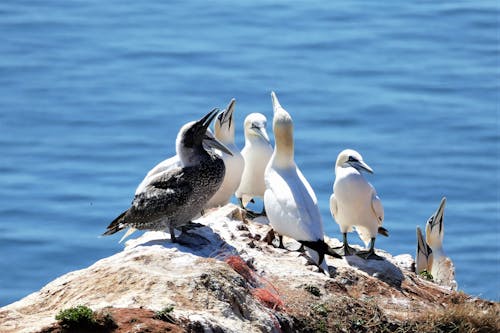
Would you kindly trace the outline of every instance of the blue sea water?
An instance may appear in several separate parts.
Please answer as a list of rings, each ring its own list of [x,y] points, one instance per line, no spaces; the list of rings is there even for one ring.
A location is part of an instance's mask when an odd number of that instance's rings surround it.
[[[136,186],[153,164],[174,153],[174,140],[180,126],[203,115],[213,107],[224,107],[232,97],[236,97],[237,144],[243,148],[242,120],[251,112],[260,112],[272,118],[270,91],[274,89],[295,121],[296,161],[317,194],[327,235],[339,238],[341,234],[329,213],[328,202],[334,179],[333,167],[338,152],[349,147],[360,151],[376,173],[368,176],[383,201],[390,237],[377,239],[377,247],[396,254],[415,253],[415,226],[424,224],[437,207],[442,196],[447,196],[444,248],[454,262],[460,291],[499,301],[500,239],[500,154],[499,147],[500,69],[499,4],[494,1],[312,1],[301,3],[286,1],[177,1],[155,2],[21,0],[0,2],[0,306],[22,298],[62,274],[85,267],[122,249],[117,237],[98,238],[110,221],[129,205]],[[351,233],[349,240],[359,244],[358,236]]]

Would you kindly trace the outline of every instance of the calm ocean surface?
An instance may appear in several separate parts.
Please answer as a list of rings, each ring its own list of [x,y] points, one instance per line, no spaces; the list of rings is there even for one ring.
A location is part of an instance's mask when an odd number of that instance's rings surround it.
[[[413,2],[323,1],[293,4],[289,1],[219,1],[215,2],[171,1],[162,4],[139,1],[125,5],[119,1],[1,1],[0,6],[0,306],[22,298],[62,274],[85,267],[122,249],[117,237],[98,238],[110,221],[129,205],[137,184],[155,163],[174,153],[174,140],[180,126],[203,115],[213,107],[224,107],[232,97],[236,98],[237,143],[243,148],[242,120],[251,112],[260,112],[272,118],[270,91],[274,90],[295,121],[296,161],[318,195],[327,235],[341,238],[338,228],[329,215],[328,201],[334,178],[333,167],[337,154],[346,147],[358,149],[376,173],[367,177],[377,189],[386,209],[385,224],[392,236],[377,239],[377,247],[396,254],[415,253],[415,226],[424,224],[437,207],[442,196],[447,196],[444,248],[455,264],[459,290],[494,300],[500,300],[499,115],[500,100],[499,9],[496,1]],[[356,234],[349,235],[350,241],[360,243]]]

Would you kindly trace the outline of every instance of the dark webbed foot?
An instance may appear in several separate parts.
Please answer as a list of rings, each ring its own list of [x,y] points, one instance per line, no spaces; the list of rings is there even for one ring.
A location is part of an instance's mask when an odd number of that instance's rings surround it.
[[[342,256],[349,256],[354,255],[358,253],[358,250],[348,245],[343,245],[339,247],[336,247],[332,248],[335,249],[338,254]]]
[[[190,230],[196,229],[204,226],[203,224],[197,223],[191,221],[186,224],[179,227],[179,231],[180,229],[184,234],[184,232],[188,232]]]
[[[370,259],[375,260],[384,260],[384,258],[379,256],[375,254],[374,248],[375,238],[371,238],[370,246],[369,250],[360,251],[356,254],[360,257],[366,260]]]
[[[254,211],[247,208],[245,208],[246,216],[250,218],[250,219],[254,219],[262,216],[267,217],[265,210],[265,209],[260,213]]]
[[[375,254],[375,251],[371,250],[363,250],[365,251],[360,251],[356,253],[356,255],[366,260],[370,260],[368,259],[375,260],[384,260],[384,258]]]
[[[343,245],[339,247],[335,247],[334,249],[339,251],[336,251],[339,255],[344,256],[348,256],[356,254],[358,252],[356,249],[349,246],[347,240],[347,233],[343,233]]]

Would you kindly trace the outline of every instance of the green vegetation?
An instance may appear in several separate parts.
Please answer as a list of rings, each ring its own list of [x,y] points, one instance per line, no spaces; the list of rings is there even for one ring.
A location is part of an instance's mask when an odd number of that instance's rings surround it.
[[[56,316],[55,319],[59,321],[61,326],[67,328],[90,328],[96,325],[95,313],[89,308],[85,306],[78,306],[60,311]]]
[[[327,317],[329,312],[331,312],[327,307],[325,304],[317,303],[319,304],[314,304],[311,309],[313,312],[313,314],[316,314],[322,317]]]
[[[312,285],[308,285],[304,287],[304,289],[313,295],[319,297],[321,296],[321,293],[318,287]]]
[[[427,279],[425,280],[433,281],[433,277],[431,273],[426,270],[425,270],[420,273],[419,272],[419,276],[422,276],[420,277]]]
[[[157,319],[170,323],[175,323],[175,318],[170,314],[173,312],[174,308],[173,306],[167,306],[161,310],[156,312],[154,316],[155,319]]]

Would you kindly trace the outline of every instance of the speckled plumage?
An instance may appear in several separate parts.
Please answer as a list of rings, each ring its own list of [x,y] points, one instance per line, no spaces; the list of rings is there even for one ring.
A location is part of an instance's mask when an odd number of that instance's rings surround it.
[[[173,229],[186,224],[196,217],[210,198],[214,195],[221,185],[225,174],[225,164],[219,156],[203,146],[203,140],[210,140],[221,149],[221,144],[212,137],[206,136],[206,130],[216,113],[215,109],[198,121],[185,125],[179,132],[177,144],[177,152],[183,162],[180,167],[174,167],[158,174],[151,178],[140,193],[136,194],[130,208],[118,216],[108,227],[104,235],[110,235],[125,228],[129,227],[141,230],[160,230],[169,229],[174,240]],[[185,161],[194,161],[189,164]],[[223,149],[228,149],[222,145]]]
[[[140,230],[144,229],[151,230],[163,230],[169,227],[176,227],[186,224],[202,210],[204,204],[213,196],[220,186],[224,177],[225,170],[223,160],[213,155],[203,160],[200,164],[195,166],[175,168],[157,178],[147,186],[146,190],[135,197],[130,208],[126,212],[122,219],[123,223]]]

